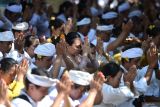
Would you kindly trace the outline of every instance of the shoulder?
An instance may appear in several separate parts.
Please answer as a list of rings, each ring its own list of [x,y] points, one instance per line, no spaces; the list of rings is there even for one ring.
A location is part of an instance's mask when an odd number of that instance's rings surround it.
[[[20,98],[17,98],[13,99],[11,103],[13,107],[32,107],[32,105],[27,101]]]

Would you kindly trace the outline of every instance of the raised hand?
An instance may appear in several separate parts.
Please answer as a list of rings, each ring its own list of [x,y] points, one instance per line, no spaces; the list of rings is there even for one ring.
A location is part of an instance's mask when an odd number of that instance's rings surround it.
[[[129,20],[125,25],[123,22],[122,27],[122,31],[129,32],[130,32],[133,27],[133,23],[132,20]]]
[[[91,50],[87,36],[84,40],[84,43],[82,47],[83,55],[84,56],[88,56],[89,54],[90,52],[91,54]]]
[[[71,89],[71,85],[73,84],[71,80],[69,78],[68,72],[65,72],[62,77],[61,81],[57,83],[57,87],[56,85],[58,93],[63,93],[64,95],[68,95],[70,93]]]
[[[21,64],[16,66],[17,78],[18,81],[23,81],[24,77],[26,74],[28,70],[28,66],[29,67],[27,59],[22,59],[22,60]]]
[[[66,54],[67,52],[67,46],[68,44],[63,40],[61,40],[58,44],[57,42],[56,49],[56,54],[58,55],[62,55],[62,56]]]
[[[68,18],[68,19],[65,25],[64,29],[64,33],[67,34],[70,32],[73,26],[73,22],[71,18]]]
[[[130,67],[128,71],[128,73],[124,74],[124,82],[129,82],[127,83],[132,84],[137,74],[137,69],[135,65],[134,65]]]
[[[148,39],[142,42],[142,44],[141,48],[143,49],[144,53],[149,49],[150,45],[149,45],[151,41],[151,38],[148,38]]]
[[[154,42],[151,42],[150,45],[150,47],[147,52],[147,62],[148,60],[149,67],[154,68],[157,66],[158,62],[158,53],[156,45],[155,46]]]
[[[106,81],[105,77],[102,72],[99,72],[94,75],[94,79],[92,80],[90,84],[90,88],[91,90],[94,89],[98,91],[101,91],[103,83]]]
[[[8,99],[7,98],[7,86],[4,80],[2,79],[0,79],[0,104],[5,104]]]
[[[103,40],[102,42],[101,38],[97,37],[97,42],[96,49],[98,53],[98,54],[102,55],[104,53],[103,46]]]

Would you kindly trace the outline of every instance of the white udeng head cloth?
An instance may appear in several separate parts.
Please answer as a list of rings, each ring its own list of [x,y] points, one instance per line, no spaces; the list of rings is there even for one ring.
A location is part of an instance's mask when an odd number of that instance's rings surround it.
[[[133,48],[129,49],[121,53],[121,57],[124,58],[133,58],[142,57],[143,53],[143,50],[140,48]]]
[[[113,11],[109,12],[108,12],[102,15],[102,19],[113,19],[118,17],[118,14],[115,12],[111,12]]]
[[[118,6],[118,12],[120,13],[125,11],[129,9],[130,9],[130,4],[127,2],[123,3],[122,4]]]
[[[85,86],[89,85],[92,79],[93,79],[93,75],[92,75],[87,72],[74,70],[70,70],[69,73],[69,78],[76,84],[80,85]]]
[[[24,31],[28,29],[29,27],[28,23],[26,22],[20,22],[22,23],[18,23],[13,26],[12,29],[17,30]]]
[[[87,25],[91,23],[91,19],[89,18],[83,18],[83,19],[78,22],[77,21],[77,26]]]
[[[29,81],[34,84],[39,86],[46,87],[50,87],[54,85],[57,85],[55,84],[59,81],[57,79],[53,79],[45,76],[41,76],[29,73],[28,72],[26,76]]]
[[[12,32],[13,31],[3,31],[5,32],[0,32],[0,41],[14,41],[14,36]]]
[[[112,31],[114,27],[112,26],[114,25],[98,25],[96,29],[99,31]]]
[[[53,56],[54,55],[56,51],[55,46],[51,43],[44,43],[46,44],[41,44],[36,47],[34,51],[35,54],[45,56]]]
[[[6,8],[6,9],[14,13],[21,13],[22,11],[22,5],[20,4],[16,4],[9,6],[8,4]]]

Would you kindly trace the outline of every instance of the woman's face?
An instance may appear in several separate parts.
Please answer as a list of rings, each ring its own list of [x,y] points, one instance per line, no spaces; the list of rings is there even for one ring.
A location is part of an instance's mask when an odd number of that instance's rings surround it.
[[[76,40],[75,38],[73,44],[68,46],[68,52],[72,55],[76,55],[80,54],[82,47],[82,42],[80,38],[76,38]]]
[[[1,78],[3,78],[3,79],[6,83],[8,85],[12,83],[15,78],[16,74],[16,65],[15,65],[12,67],[11,68],[8,72],[7,70],[7,73],[1,73]]]

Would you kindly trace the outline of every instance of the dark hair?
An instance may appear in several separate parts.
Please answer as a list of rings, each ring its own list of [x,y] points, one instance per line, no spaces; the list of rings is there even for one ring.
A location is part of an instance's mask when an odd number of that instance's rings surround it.
[[[51,29],[53,25],[54,29],[60,28],[64,23],[64,21],[60,19],[57,18],[53,20],[50,20],[49,27]]]
[[[63,13],[68,10],[68,9],[73,7],[73,3],[69,1],[66,1],[62,3],[59,8],[59,14],[62,13]]]
[[[99,69],[103,74],[106,78],[108,76],[115,77],[117,73],[121,70],[119,65],[114,62],[110,62],[100,68]]]
[[[134,48],[141,48],[141,43],[132,43],[127,45],[122,49],[122,53],[123,52],[129,49]]]
[[[72,45],[73,44],[75,39],[78,38],[80,38],[80,35],[76,32],[72,32],[68,33],[65,37],[66,42],[70,45]]]
[[[33,43],[34,45],[34,43],[37,38],[31,35],[29,35],[25,37],[25,40],[24,47],[30,47]]]
[[[8,73],[9,70],[16,64],[17,64],[17,60],[16,62],[13,58],[3,58],[0,62],[2,72],[4,73]]]
[[[31,74],[34,74],[40,76],[44,76],[49,77],[49,76],[48,72],[44,69],[37,68],[33,68],[31,71]],[[26,78],[28,77],[26,77],[24,82],[26,90],[28,90],[29,86],[29,84],[32,84],[32,82],[31,82]],[[34,85],[38,88],[42,86]]]

